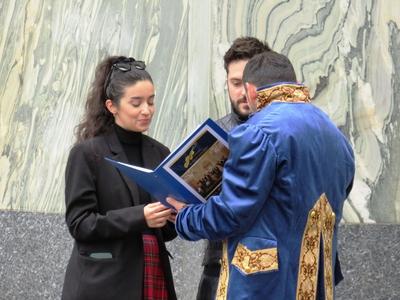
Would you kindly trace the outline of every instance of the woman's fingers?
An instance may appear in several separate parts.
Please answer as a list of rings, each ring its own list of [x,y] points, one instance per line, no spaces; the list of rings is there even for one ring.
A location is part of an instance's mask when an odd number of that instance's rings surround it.
[[[151,203],[146,205],[144,208],[144,214],[146,221],[147,225],[151,228],[156,228],[163,227],[166,223],[172,212],[172,209],[166,207],[159,202],[154,202],[156,203]]]
[[[169,208],[165,206],[159,202],[153,202],[155,203],[150,203],[146,205],[150,209],[156,211],[161,211]]]
[[[171,209],[167,209],[162,211],[156,212],[154,212],[154,217],[157,218],[167,218],[172,212],[172,210]]]
[[[166,225],[167,220],[163,220],[165,221],[152,221],[148,223],[148,226],[151,228],[160,228]]]

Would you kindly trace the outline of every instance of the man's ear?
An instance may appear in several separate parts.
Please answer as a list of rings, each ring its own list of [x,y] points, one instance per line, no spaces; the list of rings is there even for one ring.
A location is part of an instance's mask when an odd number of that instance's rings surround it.
[[[255,85],[251,83],[247,82],[245,84],[248,96],[250,99],[251,100],[255,100],[257,97],[257,89]]]
[[[115,113],[116,115],[117,109],[114,103],[111,99],[107,99],[105,102],[105,105],[108,110],[109,112],[110,110],[110,113],[114,115]]]

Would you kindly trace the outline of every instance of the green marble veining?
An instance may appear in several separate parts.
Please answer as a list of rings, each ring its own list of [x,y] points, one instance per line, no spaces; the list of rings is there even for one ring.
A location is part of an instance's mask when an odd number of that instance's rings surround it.
[[[375,222],[400,223],[400,172],[399,167],[400,147],[400,74],[400,1],[300,0],[242,1],[236,0],[206,1],[173,0],[167,1],[115,0],[71,1],[53,0],[20,1],[2,0],[0,7],[0,210],[63,212],[64,169],[68,152],[74,141],[73,130],[82,115],[86,95],[96,65],[100,59],[109,54],[129,55],[146,61],[155,83],[157,111],[149,134],[172,148],[190,131],[207,116],[218,118],[229,112],[222,57],[232,41],[238,36],[253,35],[268,42],[273,49],[288,55],[293,62],[299,79],[310,87],[315,104],[327,112],[349,138],[355,149],[357,166],[354,188],[344,209],[344,221],[349,222]]]

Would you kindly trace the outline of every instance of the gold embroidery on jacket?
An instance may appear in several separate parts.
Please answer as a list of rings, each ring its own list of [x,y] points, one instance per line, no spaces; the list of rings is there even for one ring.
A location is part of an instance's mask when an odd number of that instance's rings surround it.
[[[227,240],[223,241],[223,245],[221,263],[221,268],[216,296],[215,300],[223,300],[227,299],[227,293],[229,277],[228,258],[228,257]]]
[[[325,218],[322,229],[322,234],[324,249],[324,282],[326,298],[328,300],[333,300],[333,286],[332,263],[333,259],[332,252],[332,245],[333,241],[334,229],[336,217],[328,201],[325,196],[326,202],[323,206]]]
[[[314,206],[309,213],[303,236],[299,261],[299,270],[298,274],[296,300],[301,300],[316,299],[318,274],[318,270],[320,254],[321,237],[322,235],[322,241],[324,265],[324,281],[326,300],[333,300],[333,287],[332,264],[332,245],[335,222],[335,215],[325,194],[322,194]]]
[[[278,263],[277,248],[272,248],[256,250],[253,251],[248,249],[247,247],[240,243],[239,243],[237,247],[233,258],[231,263],[239,268],[243,273],[247,274],[251,274],[261,272],[276,270],[278,269]]]
[[[283,84],[277,85],[272,87],[257,91],[257,111],[263,108],[269,104],[273,101],[292,102],[305,102],[307,103],[311,101],[309,93],[309,89],[305,86],[297,84]]]

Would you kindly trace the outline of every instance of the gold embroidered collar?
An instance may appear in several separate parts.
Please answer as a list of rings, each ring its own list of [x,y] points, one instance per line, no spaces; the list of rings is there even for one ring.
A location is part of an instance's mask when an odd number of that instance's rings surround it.
[[[309,93],[309,89],[305,86],[300,84],[292,83],[286,83],[275,85],[271,87],[263,88],[257,91],[257,112],[274,101],[289,102],[304,102],[306,103],[311,102]]]

